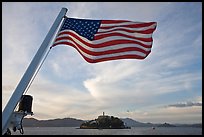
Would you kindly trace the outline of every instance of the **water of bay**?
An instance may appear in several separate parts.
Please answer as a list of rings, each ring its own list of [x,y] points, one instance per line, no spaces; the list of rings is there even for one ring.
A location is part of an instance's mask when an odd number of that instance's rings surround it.
[[[24,127],[24,135],[202,135],[202,128],[188,127],[157,127],[154,129],[150,127],[131,127],[131,129],[80,129],[77,127]],[[12,132],[13,135],[18,135],[20,134],[19,131],[15,131],[17,132]]]

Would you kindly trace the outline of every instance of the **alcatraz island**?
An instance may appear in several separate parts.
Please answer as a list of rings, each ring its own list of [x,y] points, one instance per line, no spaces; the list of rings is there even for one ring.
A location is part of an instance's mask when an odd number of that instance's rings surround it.
[[[127,127],[122,120],[117,117],[105,115],[104,111],[103,114],[103,115],[98,116],[98,118],[94,120],[90,120],[85,122],[80,125],[80,129],[126,129],[131,127]]]

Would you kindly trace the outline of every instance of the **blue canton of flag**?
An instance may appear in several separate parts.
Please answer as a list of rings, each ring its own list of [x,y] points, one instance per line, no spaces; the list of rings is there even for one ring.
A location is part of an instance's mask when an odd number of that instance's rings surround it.
[[[72,30],[76,32],[80,35],[90,40],[93,40],[94,38],[94,34],[96,34],[100,26],[101,22],[100,20],[89,20],[81,19],[67,18],[64,23],[60,31],[62,31],[68,29]]]

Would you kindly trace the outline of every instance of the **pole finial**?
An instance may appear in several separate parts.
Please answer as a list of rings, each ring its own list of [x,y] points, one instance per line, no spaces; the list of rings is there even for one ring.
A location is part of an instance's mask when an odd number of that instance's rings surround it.
[[[64,7],[62,7],[62,10],[66,10],[67,13],[68,9]]]

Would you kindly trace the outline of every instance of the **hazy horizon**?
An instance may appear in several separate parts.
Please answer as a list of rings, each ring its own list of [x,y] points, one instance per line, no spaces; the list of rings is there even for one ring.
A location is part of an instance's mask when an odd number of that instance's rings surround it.
[[[124,119],[129,119],[133,120],[137,122],[145,123],[160,124],[168,123],[171,124],[202,124],[202,120],[201,122],[193,123],[173,123],[165,122],[165,120],[162,122],[157,122],[145,121],[147,122],[136,120],[138,119],[134,119],[127,117],[119,117],[117,118]],[[40,121],[49,120],[64,119],[68,118],[73,119],[86,121],[93,120],[99,117],[97,116],[98,117],[94,117],[91,119],[85,119],[81,118],[69,117],[56,118],[44,119],[40,119],[33,117],[35,116],[31,116],[27,115],[29,116],[24,117],[26,118],[30,119],[28,118],[39,120]],[[111,116],[113,115],[109,115],[107,116]]]

